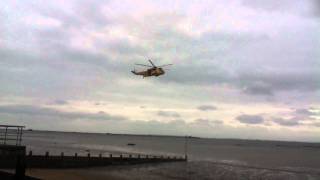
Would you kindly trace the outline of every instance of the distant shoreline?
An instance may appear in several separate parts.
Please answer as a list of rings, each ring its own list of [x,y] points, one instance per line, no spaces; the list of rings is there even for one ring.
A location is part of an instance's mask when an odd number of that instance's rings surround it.
[[[311,148],[320,148],[320,142],[297,141],[278,140],[260,139],[252,139],[232,138],[214,138],[208,137],[188,136],[171,135],[151,134],[129,134],[115,133],[111,133],[105,132],[107,133],[95,132],[91,132],[71,131],[65,131],[49,130],[29,129],[23,131],[26,132],[30,132],[34,131],[39,132],[44,132],[63,133],[69,133],[88,134],[93,134],[106,135],[125,136],[129,136],[148,137],[159,137],[184,138],[188,137],[190,139],[197,139],[225,141],[237,141],[250,142],[254,142],[258,143],[260,142],[279,143],[289,143],[308,144],[317,145],[316,147],[312,146]],[[298,147],[300,146],[295,146]]]

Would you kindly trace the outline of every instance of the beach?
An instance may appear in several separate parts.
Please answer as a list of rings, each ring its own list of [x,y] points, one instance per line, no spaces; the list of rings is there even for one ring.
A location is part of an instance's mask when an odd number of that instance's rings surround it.
[[[231,165],[221,165],[208,162],[189,162],[187,163],[179,163],[144,165],[139,165],[115,167],[114,166],[108,167],[101,167],[78,169],[68,169],[64,170],[58,169],[32,169],[27,171],[27,175],[50,180],[58,179],[62,180],[69,179],[78,179],[82,180],[97,179],[127,180],[132,179],[152,179],[156,180],[167,179],[217,179],[240,180],[289,180],[315,180],[319,179],[320,175],[318,171],[300,172],[280,171],[260,168],[262,169],[242,167],[235,167]]]
[[[226,139],[188,138],[188,148],[187,150],[189,161],[187,162],[114,166],[82,168],[78,169],[27,169],[27,175],[40,178],[49,179],[260,179],[289,179],[305,180],[320,179],[320,145],[316,143],[287,142],[275,141],[244,140]],[[34,154],[43,154],[48,151],[52,154],[59,154],[63,152],[71,155],[75,153],[85,155],[89,152],[94,156],[101,153],[105,156],[111,154],[137,154],[170,155],[183,156],[185,152],[185,137],[163,136],[129,135],[101,134],[102,133],[82,133],[39,131],[27,131],[24,135],[24,139],[23,143],[27,146],[27,151],[32,150]],[[128,146],[128,143],[134,143],[134,146]]]

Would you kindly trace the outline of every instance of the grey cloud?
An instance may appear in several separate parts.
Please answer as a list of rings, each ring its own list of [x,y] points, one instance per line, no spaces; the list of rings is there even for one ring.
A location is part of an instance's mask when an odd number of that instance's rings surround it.
[[[314,71],[308,72],[298,72],[300,71],[292,72],[287,72],[283,71],[281,72],[264,71],[259,73],[243,73],[238,76],[238,86],[243,87],[246,93],[272,95],[276,91],[291,91],[295,90],[304,91],[315,91],[320,88],[320,86],[316,79],[318,72]]]
[[[40,13],[41,15],[52,18],[57,19],[63,23],[64,28],[75,28],[84,27],[91,28],[95,27],[95,28],[103,26],[110,23],[108,19],[104,15],[102,11],[102,5],[106,2],[108,2],[104,0],[98,1],[92,0],[94,1],[78,1],[75,3],[65,3],[72,8],[63,8],[59,7],[60,3],[52,3],[48,2],[47,4],[43,5],[32,3],[24,3],[24,6],[33,10]]]
[[[245,114],[241,115],[235,118],[240,122],[246,124],[260,124],[264,123],[264,120],[262,116],[256,115],[250,115]]]
[[[242,4],[249,7],[261,9],[271,11],[281,10],[284,11],[289,9],[293,7],[300,1],[298,0],[283,0],[279,1],[275,0],[267,0],[269,1],[261,0],[242,0]]]
[[[320,122],[316,122],[318,123],[313,123],[312,126],[319,127],[320,127]]]
[[[217,107],[210,105],[200,105],[202,106],[198,106],[197,109],[203,111],[210,111],[217,110]]]
[[[137,56],[145,54],[147,54],[147,49],[144,48],[138,45],[133,45],[127,40],[121,40],[114,42],[109,42],[102,40],[96,40],[95,45],[98,48],[104,49],[110,52],[120,54],[118,55],[125,56],[130,56],[126,58],[128,58]]]
[[[224,122],[220,120],[211,120],[210,122],[214,124],[224,124]]]
[[[97,77],[109,77],[101,79],[100,83],[106,84],[111,83],[114,79],[123,77],[128,71],[128,67],[124,66],[124,62],[120,63],[111,62],[109,58],[103,56],[69,49],[65,47],[64,49],[54,49],[59,51],[59,53],[46,52],[46,58],[44,58],[40,55],[30,54],[30,52],[9,49],[7,48],[0,48],[0,54],[2,58],[0,70],[0,93],[6,95],[19,95],[24,94],[30,97],[48,97],[52,96],[60,99],[77,97],[88,90],[96,89],[97,85]]]
[[[297,0],[280,0],[282,1],[274,0],[266,0],[268,1],[262,0],[242,0],[242,4],[247,7],[266,11],[275,12],[289,13],[302,16],[316,16],[320,15],[319,10],[319,1],[317,0],[307,0],[303,1]]]
[[[315,117],[320,115],[320,113],[316,112],[314,112],[310,111],[311,107],[310,109],[303,108],[299,108],[301,109],[295,109],[293,113],[292,113],[294,117],[294,119],[298,119],[300,121],[311,120],[315,120]]]
[[[128,118],[121,116],[114,116],[109,114],[102,111],[96,113],[74,112],[66,112],[50,108],[34,106],[30,105],[2,105],[4,106],[0,106],[0,113],[3,114],[7,114],[11,115],[20,116],[26,115],[27,116],[31,116],[35,118],[40,116],[56,118],[59,119],[59,118],[66,119],[77,119],[108,120],[112,120],[119,121],[128,120]]]
[[[316,0],[312,0],[314,1],[313,8],[313,14],[318,17],[320,17],[320,1]]]
[[[292,117],[290,118],[284,119],[286,118],[273,118],[271,121],[277,124],[282,126],[286,126],[290,127],[291,126],[308,125],[308,123],[306,124],[300,123],[302,122],[309,121],[307,120],[312,120],[311,126],[316,125],[317,122],[315,122],[316,119],[311,116],[317,116],[317,113],[311,112],[309,109],[305,108],[299,108],[301,109],[296,109],[291,113]]]
[[[209,122],[211,122],[207,119],[203,119],[199,118],[201,119],[197,119],[193,122],[195,122],[195,124],[205,125],[209,125]]]
[[[296,109],[295,112],[296,114],[301,115],[306,115],[307,116],[313,115],[317,114],[310,111],[308,110],[310,109],[306,109],[300,108],[302,109]]]
[[[198,67],[195,65],[192,66],[179,66],[179,72],[171,71],[169,77],[171,79],[165,80],[175,82],[181,84],[192,83],[190,84],[201,85],[213,84],[224,85],[229,85],[242,91],[247,94],[256,95],[272,95],[276,92],[283,91],[312,91],[320,90],[320,86],[318,82],[316,77],[320,76],[319,71],[315,69],[314,70],[304,71],[297,70],[289,72],[281,71],[268,71],[262,70],[256,73],[255,70],[245,72],[236,72],[232,74],[225,70],[221,69],[221,67],[213,66],[206,66]]]
[[[200,125],[209,125],[209,126],[213,124],[215,125],[219,125],[223,124],[223,121],[219,120],[213,120],[207,119],[197,118],[199,119],[195,119],[194,123]]]
[[[275,118],[277,119],[273,119],[273,123],[274,122],[282,126],[296,126],[300,125],[299,121],[293,118],[291,119]]]
[[[50,104],[59,105],[65,105],[69,103],[69,102],[65,100],[58,99],[54,101]]]
[[[262,95],[271,96],[279,92],[284,91],[293,92],[295,91],[306,92],[304,91],[313,92],[320,89],[320,85],[316,77],[320,76],[319,67],[305,64],[305,68],[298,68],[300,62],[303,58],[304,54],[299,54],[295,56],[297,60],[291,62],[292,67],[285,69],[260,67],[264,64],[269,65],[270,62],[267,59],[263,62],[255,62],[249,55],[247,59],[241,59],[241,63],[252,63],[257,66],[249,67],[240,65],[237,67],[230,66],[235,63],[237,56],[243,56],[246,52],[242,52],[238,55],[237,53],[233,54],[233,49],[230,49],[231,54],[225,54],[226,50],[217,50],[222,54],[221,57],[215,57],[218,52],[211,52],[203,57],[198,57],[197,55],[193,55],[190,59],[199,59],[197,63],[188,64],[188,59],[185,59],[186,63],[175,63],[174,69],[168,73],[168,78],[161,80],[186,85],[219,85],[221,86],[226,85],[240,90],[246,94],[253,95]],[[271,42],[276,43],[268,39],[266,45],[262,45],[266,42],[258,38],[259,39],[253,40],[246,47],[251,47],[251,44],[255,44],[262,47],[265,46],[264,50],[269,47]],[[270,58],[279,59],[280,63],[288,64],[285,60],[281,60],[283,55],[281,52],[274,52],[274,48],[270,47],[268,51],[275,56]],[[239,42],[233,42],[236,44],[241,44],[241,41],[247,42],[244,37],[244,40],[239,39]],[[307,57],[313,61],[314,61],[316,57]],[[238,51],[242,48],[235,48],[235,51]],[[230,59],[228,60],[221,61],[225,58]],[[233,38],[228,40],[232,42]],[[203,62],[203,60],[207,60],[207,62]],[[271,64],[270,67],[275,66]],[[292,47],[293,50],[296,47]],[[219,61],[219,65],[216,61]],[[186,44],[188,43],[180,42]]]
[[[199,52],[199,54],[192,53],[192,56],[183,59],[186,63],[175,63],[174,69],[168,73],[168,78],[161,80],[186,85],[225,85],[238,89],[247,94],[252,95],[263,95],[270,96],[283,91],[293,92],[297,91],[302,92],[313,92],[320,89],[320,85],[317,78],[320,74],[319,66],[314,66],[316,63],[316,57],[313,50],[315,46],[313,42],[308,40],[313,37],[311,33],[308,39],[301,39],[309,48],[305,51],[294,51],[294,49],[301,46],[301,42],[294,40],[291,42],[286,39],[281,38],[277,39],[268,39],[263,36],[259,37],[249,36],[245,34],[240,34],[239,37],[229,36],[231,37],[218,39],[227,35],[220,33],[213,33],[209,35],[205,34],[200,38],[196,40],[185,38],[179,38],[177,41],[186,46],[190,44],[199,46],[189,47],[194,52]],[[215,39],[227,44],[231,42],[235,45],[229,48],[221,49],[210,41],[216,43]],[[199,48],[203,44],[213,48],[203,53]],[[280,45],[281,51],[274,48],[275,43]],[[181,50],[182,54],[191,50],[186,49]],[[196,63],[187,63],[194,59],[197,59]],[[252,49],[258,49],[258,56]],[[280,65],[287,66],[285,69],[279,68]],[[179,36],[172,33],[168,36]],[[305,58],[310,60],[306,63]],[[289,63],[287,59],[291,59]]]
[[[180,117],[180,114],[176,112],[172,111],[158,111],[157,114],[158,116],[167,117],[173,117],[177,118]]]
[[[266,95],[271,96],[273,95],[273,91],[272,88],[268,85],[267,85],[260,83],[255,83],[257,84],[253,84],[249,86],[244,87],[243,92],[250,95]]]

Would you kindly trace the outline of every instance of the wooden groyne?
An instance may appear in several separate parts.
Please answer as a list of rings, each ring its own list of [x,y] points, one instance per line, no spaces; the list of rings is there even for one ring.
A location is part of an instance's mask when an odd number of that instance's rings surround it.
[[[33,155],[31,150],[24,158],[27,168],[68,168],[91,167],[98,166],[121,165],[129,165],[147,163],[158,163],[171,162],[186,161],[185,157],[169,156],[140,155],[124,154],[116,155],[110,154],[107,156],[103,156],[100,154],[97,156],[93,156],[89,153],[85,156],[80,156],[76,153],[72,156],[65,156],[63,152],[59,155],[49,155],[49,152],[46,152],[45,155]],[[2,156],[0,159],[0,168],[14,168],[16,160],[14,160],[12,156]]]

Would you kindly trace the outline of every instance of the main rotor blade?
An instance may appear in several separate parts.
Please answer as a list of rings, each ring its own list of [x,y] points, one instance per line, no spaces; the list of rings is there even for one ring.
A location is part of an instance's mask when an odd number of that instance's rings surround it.
[[[153,67],[153,66],[141,64],[134,64],[136,65],[148,67]]]
[[[157,66],[159,67],[163,67],[172,65],[174,64],[164,64],[166,65]]]
[[[148,61],[151,63],[153,67],[156,67],[150,59]]]

